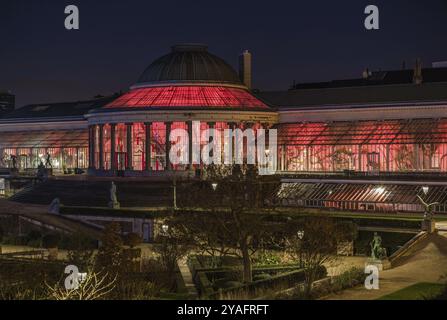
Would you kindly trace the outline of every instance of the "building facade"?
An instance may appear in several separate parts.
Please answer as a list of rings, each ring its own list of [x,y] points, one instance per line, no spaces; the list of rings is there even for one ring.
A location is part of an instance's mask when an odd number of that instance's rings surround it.
[[[360,79],[296,85],[291,90],[276,92],[256,92],[251,90],[251,54],[246,52],[240,57],[242,74],[238,75],[225,61],[209,52],[206,46],[187,44],[172,47],[172,51],[151,63],[128,92],[114,96],[69,103],[31,105],[5,113],[0,119],[0,168],[34,172],[39,164],[52,168],[55,173],[74,173],[80,170],[96,176],[148,176],[169,171],[188,171],[199,169],[203,165],[173,165],[169,160],[169,152],[178,142],[167,138],[173,130],[184,129],[188,134],[186,147],[191,157],[193,122],[200,122],[200,134],[207,129],[214,129],[222,132],[226,129],[277,129],[277,172],[283,176],[284,184],[279,194],[282,205],[316,207],[349,210],[418,212],[424,210],[417,198],[421,186],[430,186],[429,199],[438,202],[436,212],[446,211],[447,147],[447,68],[421,68],[420,63],[412,70],[365,72]],[[200,149],[210,141],[199,137]]]
[[[125,175],[142,175],[157,171],[194,169],[202,165],[192,165],[193,121],[200,122],[200,133],[196,140],[200,140],[201,148],[210,141],[201,137],[204,130],[213,129],[223,133],[224,129],[268,128],[277,123],[278,119],[277,112],[252,94],[246,85],[240,82],[238,75],[226,62],[207,51],[207,47],[202,45],[181,45],[172,47],[172,52],[156,60],[145,70],[136,84],[131,87],[129,91],[104,107],[93,111],[86,115],[89,125],[90,149],[90,173],[98,175],[116,175],[117,170]],[[189,134],[181,141],[188,141],[185,147],[188,151],[190,165],[171,165],[168,151],[178,142],[169,140],[171,131],[183,128]]]

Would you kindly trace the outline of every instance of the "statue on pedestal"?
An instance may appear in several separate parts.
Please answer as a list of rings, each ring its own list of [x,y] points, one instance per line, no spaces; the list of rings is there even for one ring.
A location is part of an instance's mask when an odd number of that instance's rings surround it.
[[[120,208],[120,204],[118,201],[116,193],[117,191],[116,186],[113,181],[112,181],[110,189],[110,197],[109,208],[118,209]]]
[[[371,258],[375,260],[381,260],[387,258],[387,255],[386,248],[382,247],[382,238],[377,234],[379,233],[375,232],[374,235],[373,239],[370,244],[371,248]]]
[[[52,214],[59,214],[60,212],[60,200],[59,198],[55,198],[51,203],[49,207],[48,212]]]
[[[424,207],[424,217],[422,229],[430,233],[431,233],[435,232],[436,228],[435,220],[433,218],[433,210],[434,206],[439,205],[439,202],[429,203],[425,201],[424,200],[421,196],[417,195],[417,196],[421,203]]]

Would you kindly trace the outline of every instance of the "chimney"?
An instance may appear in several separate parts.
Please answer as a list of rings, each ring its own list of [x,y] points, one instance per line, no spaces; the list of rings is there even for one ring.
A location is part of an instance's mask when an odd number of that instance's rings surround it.
[[[413,83],[417,85],[418,85],[422,84],[423,80],[422,73],[422,64],[420,59],[418,58],[416,61],[415,67],[414,68],[413,79]]]
[[[252,84],[251,62],[252,60],[251,54],[248,50],[244,50],[242,54],[239,57],[239,76],[242,83],[251,90]]]
[[[363,72],[362,74],[362,78],[365,80],[367,80],[371,75],[371,73],[367,67]]]

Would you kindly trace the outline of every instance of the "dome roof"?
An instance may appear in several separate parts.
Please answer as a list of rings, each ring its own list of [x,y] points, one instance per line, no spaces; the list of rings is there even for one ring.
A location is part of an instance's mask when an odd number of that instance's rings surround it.
[[[269,107],[246,90],[240,87],[236,87],[212,85],[166,85],[162,86],[157,86],[142,88],[136,88],[118,98],[104,107],[106,109],[126,109],[133,108],[168,109],[197,109],[201,110],[206,109],[249,110],[269,110]]]
[[[172,47],[172,52],[159,58],[147,67],[139,79],[136,85],[147,83],[170,82],[205,82],[220,83],[241,84],[238,75],[234,69],[222,59],[212,54],[207,51],[207,46],[202,44],[180,44]]]

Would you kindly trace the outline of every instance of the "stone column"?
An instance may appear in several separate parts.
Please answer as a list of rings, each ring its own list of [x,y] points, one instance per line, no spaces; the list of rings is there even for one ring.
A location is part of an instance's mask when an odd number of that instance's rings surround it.
[[[233,122],[231,122],[229,123],[229,127],[231,130],[231,155],[232,157],[231,160],[233,166],[235,163],[235,145],[236,147],[235,138],[235,131],[237,128],[237,123]]]
[[[91,168],[95,168],[96,170],[95,157],[95,133],[96,127],[97,126],[93,125],[89,127],[89,135],[90,133],[89,140],[89,167]]]
[[[127,142],[127,153],[126,170],[132,170],[133,168],[133,159],[132,136],[132,123],[127,123],[126,126],[127,132],[126,136]]]
[[[358,145],[358,170],[356,171],[361,172],[362,172],[362,145]]]
[[[80,168],[79,153],[80,155],[79,151],[79,147],[76,147],[76,168]]]
[[[99,168],[100,170],[104,170],[104,141],[103,137],[104,133],[104,124],[100,124],[99,127]]]
[[[116,151],[116,124],[110,124],[111,136],[111,170],[116,170],[116,161],[115,157]]]
[[[421,168],[419,153],[419,144],[413,144],[414,152],[414,161],[416,169],[416,170],[420,170],[424,168]]]
[[[247,144],[246,153],[243,154],[244,164],[245,162],[248,166],[249,154],[249,142],[247,138]],[[248,129],[254,129],[252,128],[256,125],[255,124],[254,122],[245,122],[243,126],[243,131],[247,130]],[[257,162],[256,152],[257,150],[257,132],[254,132],[254,143],[255,161],[255,165]]]
[[[386,146],[386,171],[389,172],[391,171],[391,167],[390,152],[390,146],[388,143]]]
[[[208,128],[210,130],[215,128],[215,122],[207,122]],[[210,155],[209,155],[211,158],[214,157],[214,148],[210,151]],[[214,134],[213,139],[214,140],[210,140],[212,139],[210,137],[208,141],[210,143],[212,141],[213,141],[214,146],[215,144],[215,140],[214,142],[215,136]]]
[[[166,122],[165,125],[165,139],[166,137],[165,146],[165,153],[166,157],[165,166],[165,170],[171,170],[172,168],[169,157],[170,147],[171,149],[170,135],[172,122]]]
[[[264,129],[264,147],[265,151],[268,150],[271,152],[269,137],[269,133],[270,127],[269,123],[261,123],[260,128],[263,129]],[[258,146],[256,143],[256,148],[258,148]],[[266,156],[266,154],[265,154],[261,156]],[[256,140],[257,138],[257,133],[256,135]],[[257,140],[256,141],[257,143]],[[256,158],[257,160],[257,157]]]
[[[146,171],[150,171],[151,169],[151,122],[146,122],[145,125],[145,169]]]
[[[193,160],[193,154],[192,156],[193,150],[192,146],[193,142],[193,138],[192,125],[192,121],[188,121],[187,123],[188,137],[188,167],[190,170],[193,169],[192,158]]]
[[[283,171],[286,171],[287,170],[286,157],[286,145],[282,145],[281,150],[281,166]]]
[[[306,157],[305,162],[305,171],[308,172],[310,171],[310,148],[307,146],[305,146]]]
[[[265,137],[264,139],[265,143],[265,147],[266,151],[268,149],[270,150],[269,132],[270,128],[270,124],[266,123],[262,124],[261,125],[261,129],[262,127],[265,131],[264,130]]]

